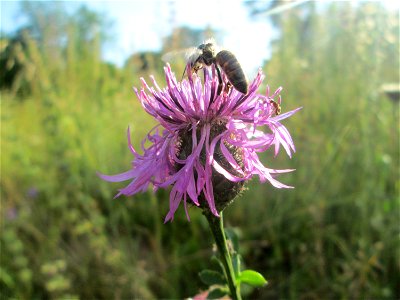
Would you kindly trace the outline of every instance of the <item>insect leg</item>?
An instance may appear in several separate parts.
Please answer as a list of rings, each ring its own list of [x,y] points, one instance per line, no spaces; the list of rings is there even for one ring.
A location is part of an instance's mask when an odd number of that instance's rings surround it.
[[[188,65],[186,65],[183,72],[181,81],[182,81],[184,77],[188,67]]]
[[[215,63],[214,65],[216,69],[218,77],[219,82],[217,91],[217,95],[220,95],[222,91],[223,81],[221,74],[221,73],[217,64]]]

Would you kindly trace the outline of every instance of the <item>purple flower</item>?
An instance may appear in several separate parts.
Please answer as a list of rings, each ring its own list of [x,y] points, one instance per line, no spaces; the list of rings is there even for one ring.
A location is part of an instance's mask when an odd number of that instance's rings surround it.
[[[246,95],[229,86],[224,76],[224,83],[220,83],[214,67],[204,69],[204,80],[196,74],[190,75],[179,83],[168,64],[165,68],[167,87],[161,89],[152,76],[153,87],[151,87],[141,78],[142,86],[140,90],[134,89],[145,110],[160,123],[152,129],[142,143],[143,154],[139,154],[131,144],[129,127],[127,132],[129,148],[134,157],[131,170],[114,176],[100,175],[102,179],[113,182],[132,180],[125,188],[120,189],[116,197],[123,195],[129,196],[147,190],[151,183],[155,189],[172,185],[170,196],[170,209],[164,221],[171,221],[182,200],[188,220],[187,203],[189,202],[207,209],[216,215],[241,191],[244,182],[257,175],[262,183],[268,181],[276,188],[292,188],[274,179],[274,175],[294,171],[289,169],[277,170],[264,167],[257,154],[273,146],[277,155],[281,145],[290,157],[295,148],[290,134],[280,121],[294,114],[298,109],[279,115],[278,109],[281,102],[280,88],[270,95],[268,86],[266,95],[259,95],[257,91],[264,77],[260,70],[250,86]],[[269,129],[268,133],[261,131],[260,126]],[[149,142],[150,146],[145,147],[145,142]]]

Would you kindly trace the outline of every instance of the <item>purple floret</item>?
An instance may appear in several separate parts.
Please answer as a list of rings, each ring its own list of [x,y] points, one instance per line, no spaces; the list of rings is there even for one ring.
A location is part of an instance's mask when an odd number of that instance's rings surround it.
[[[200,207],[199,198],[203,197],[212,213],[218,216],[213,189],[213,173],[218,172],[231,182],[242,182],[250,179],[257,174],[262,182],[268,181],[276,188],[292,188],[274,179],[274,175],[294,171],[290,169],[278,170],[266,168],[260,161],[257,153],[262,152],[274,145],[276,156],[282,146],[290,158],[295,149],[293,141],[288,131],[280,122],[297,112],[300,108],[277,116],[277,104],[281,103],[280,88],[270,96],[268,87],[266,95],[256,93],[264,78],[261,70],[250,84],[246,96],[233,88],[228,89],[223,85],[223,92],[219,94],[219,81],[214,67],[206,68],[204,72],[204,80],[196,74],[189,74],[188,78],[178,82],[168,63],[165,69],[167,87],[161,89],[152,76],[153,87],[150,87],[142,77],[142,88],[135,91],[144,109],[160,123],[151,130],[142,143],[142,156],[132,147],[128,128],[128,145],[134,157],[131,169],[126,172],[112,176],[100,175],[102,179],[113,182],[131,180],[128,186],[119,190],[117,197],[121,195],[129,196],[147,190],[150,184],[157,188],[165,188],[172,185],[170,196],[170,209],[164,222],[172,220],[175,212],[183,200],[188,220],[187,201]],[[189,134],[191,152],[183,158],[180,154],[179,145],[185,132]],[[230,168],[223,166],[213,157],[217,150],[223,155]],[[224,129],[216,136],[212,134],[212,126],[217,123],[226,125]],[[242,156],[239,163],[227,146],[239,149]],[[143,145],[150,144],[148,148]],[[263,131],[269,128],[269,132]]]

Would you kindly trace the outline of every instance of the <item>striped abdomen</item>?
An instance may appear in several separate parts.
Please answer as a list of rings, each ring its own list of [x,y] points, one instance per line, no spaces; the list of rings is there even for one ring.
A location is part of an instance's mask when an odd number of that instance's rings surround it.
[[[226,50],[222,50],[217,54],[215,58],[217,63],[222,69],[226,75],[229,81],[235,89],[244,94],[247,94],[248,90],[248,83],[245,75],[236,57],[231,52]]]

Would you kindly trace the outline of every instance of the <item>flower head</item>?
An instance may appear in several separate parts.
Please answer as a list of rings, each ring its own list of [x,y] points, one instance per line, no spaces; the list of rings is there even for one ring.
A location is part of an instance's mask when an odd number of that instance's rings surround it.
[[[257,175],[261,182],[269,181],[276,188],[291,188],[273,178],[277,174],[293,171],[288,169],[278,170],[267,168],[261,163],[257,154],[273,146],[277,155],[281,145],[290,157],[295,148],[289,132],[280,122],[295,113],[298,109],[279,115],[281,99],[279,95],[281,87],[270,96],[268,86],[266,95],[259,95],[257,91],[264,77],[260,69],[254,80],[250,83],[247,94],[243,94],[230,87],[225,77],[221,84],[214,66],[204,69],[204,80],[196,74],[189,74],[188,78],[178,82],[168,63],[165,69],[167,86],[161,90],[152,76],[153,87],[150,87],[142,77],[142,88],[135,91],[144,109],[160,123],[150,131],[142,144],[143,154],[139,154],[132,145],[128,128],[128,146],[134,157],[130,171],[113,176],[99,175],[105,180],[114,182],[132,180],[125,188],[120,189],[116,197],[123,195],[129,196],[147,190],[150,184],[157,188],[165,188],[171,185],[170,199],[170,209],[164,221],[172,220],[179,205],[183,202],[188,220],[187,203],[190,202],[217,215],[241,190],[244,182]],[[270,132],[261,131],[260,127],[266,127]],[[150,146],[146,148],[144,142],[149,142]]]

